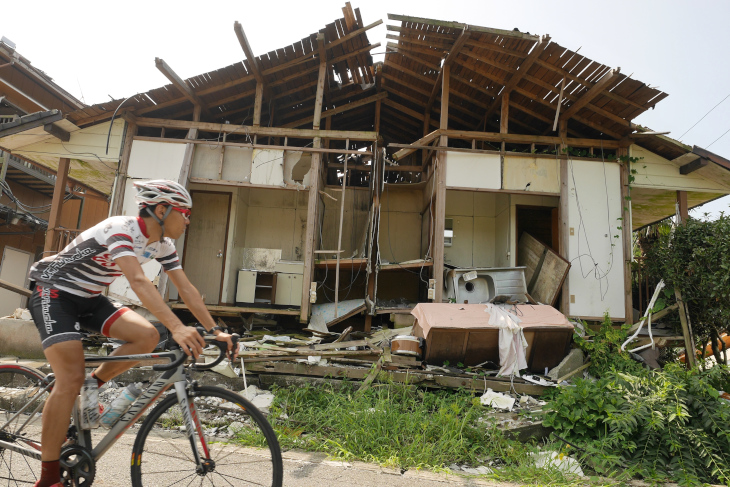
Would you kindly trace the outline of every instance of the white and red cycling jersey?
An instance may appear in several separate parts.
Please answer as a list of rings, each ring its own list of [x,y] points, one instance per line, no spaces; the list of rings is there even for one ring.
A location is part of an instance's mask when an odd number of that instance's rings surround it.
[[[118,257],[135,256],[141,265],[155,258],[166,272],[181,268],[173,241],[169,238],[164,238],[162,242],[156,241],[148,243],[149,238],[144,221],[141,217],[116,216],[109,218],[81,233],[59,253],[36,262],[31,268],[29,278],[39,284],[83,297],[92,297],[98,295],[118,277],[123,273],[115,261]]]

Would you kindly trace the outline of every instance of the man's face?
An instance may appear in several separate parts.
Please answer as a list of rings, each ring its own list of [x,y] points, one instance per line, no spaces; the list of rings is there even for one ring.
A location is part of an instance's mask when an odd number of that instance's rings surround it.
[[[165,236],[175,240],[181,237],[189,224],[190,211],[185,209],[173,207],[164,222]],[[157,211],[159,211],[158,215],[161,219],[167,210],[167,207],[159,206]]]

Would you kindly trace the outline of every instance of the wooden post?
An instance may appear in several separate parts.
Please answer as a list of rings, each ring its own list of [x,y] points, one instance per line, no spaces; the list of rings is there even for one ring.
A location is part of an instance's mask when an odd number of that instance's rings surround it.
[[[376,270],[377,262],[377,251],[379,247],[378,238],[379,238],[378,217],[380,210],[380,195],[383,166],[380,160],[377,156],[377,151],[374,151],[373,158],[373,166],[371,174],[371,183],[374,189],[372,206],[373,210],[372,221],[373,225],[372,232],[372,244],[369,250],[370,254],[369,258],[370,262],[367,292],[368,299],[374,304],[375,298],[375,288],[377,276]],[[366,313],[364,331],[370,333],[373,315],[370,313]]]
[[[2,168],[0,172],[0,182],[5,181],[6,176],[10,158],[10,153],[6,151],[3,151],[3,164]]]
[[[632,239],[629,178],[630,172],[630,164],[628,161],[620,164],[621,196],[621,201],[622,205],[621,218],[623,256],[625,316],[626,323],[633,323],[632,271],[631,267],[632,259]],[[617,157],[628,156],[628,148],[617,149]]]
[[[377,100],[375,104],[375,113],[374,126],[374,130],[378,135],[380,130],[381,106],[381,100]]]
[[[341,198],[340,213],[339,228],[336,261],[336,270],[335,277],[336,281],[335,286],[335,304],[334,317],[337,318],[338,316],[337,308],[339,299],[340,264],[341,245],[343,225],[347,178],[347,169],[348,155],[344,154],[344,163],[342,183]],[[349,149],[349,139],[346,142],[346,150]]]
[[[126,120],[126,129],[121,158],[118,169],[118,173],[115,184],[114,200],[110,208],[110,216],[114,216],[121,215],[123,206],[126,187],[127,174],[133,141],[134,136],[137,134],[138,126],[134,123]]]
[[[692,335],[691,327],[686,305],[682,298],[681,294],[678,289],[675,288],[675,296],[678,304],[678,308],[683,335],[685,343],[685,351],[686,363],[690,368],[694,368],[697,365],[696,360],[696,349]]]
[[[677,191],[677,200],[679,208],[680,225],[686,222],[688,218],[688,200],[687,196],[688,196],[686,191]]]
[[[54,250],[56,230],[61,218],[63,199],[65,195],[68,178],[68,174],[70,163],[70,158],[61,158],[59,162],[52,200],[51,208],[44,248],[44,253],[48,253]]]
[[[433,277],[436,281],[434,297],[434,302],[438,303],[442,302],[444,259],[444,243],[446,184],[446,151],[438,151],[435,176],[436,192],[436,206],[434,218],[434,230]],[[448,129],[449,84],[450,78],[450,66],[446,65],[442,67],[442,87],[441,100],[440,129]],[[448,137],[442,135],[438,145],[445,148],[448,144]]]
[[[307,225],[305,239],[303,284],[302,289],[302,299],[300,315],[300,323],[308,322],[310,307],[310,289],[314,274],[314,255],[318,223],[319,189],[321,182],[321,153],[313,153],[312,159],[307,218]],[[321,118],[322,105],[327,65],[325,58],[320,61],[314,111],[313,124],[313,129],[319,129]],[[320,148],[323,140],[319,137],[314,137],[313,148]],[[324,34],[317,34],[317,40],[324,39]]]
[[[191,168],[193,156],[195,151],[195,144],[191,143],[188,143],[185,150],[180,174],[178,180],[179,183],[186,187],[187,185]],[[198,122],[200,119],[201,111],[202,109],[200,105],[195,105],[193,113],[193,121]],[[186,137],[189,140],[196,140],[198,133],[198,128],[190,128]]]
[[[560,237],[559,246],[560,254],[564,259],[569,260],[569,240],[570,236],[569,217],[569,173],[568,160],[565,154],[563,154],[563,149],[567,148],[567,144],[563,143],[559,146],[560,156],[560,186],[561,190],[560,195]],[[562,288],[561,312],[567,316],[570,316],[570,299],[569,276],[566,276]],[[560,130],[559,135],[564,141],[567,137],[567,119],[560,122]]]
[[[257,82],[256,87],[255,102],[254,106],[253,123],[253,127],[259,127],[261,118],[262,106],[264,86],[263,83]]]
[[[506,91],[502,96],[501,110],[500,123],[500,133],[504,134],[508,134],[509,109],[509,103],[510,93]]]

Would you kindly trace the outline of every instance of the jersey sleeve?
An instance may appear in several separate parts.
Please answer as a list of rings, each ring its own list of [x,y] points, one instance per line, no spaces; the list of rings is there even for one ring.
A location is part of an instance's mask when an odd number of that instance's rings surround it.
[[[116,221],[107,224],[103,229],[101,236],[100,243],[107,246],[111,260],[115,260],[120,257],[127,256],[131,256],[136,257],[133,245],[133,238],[128,226]]]
[[[169,238],[165,238],[160,251],[160,256],[155,259],[162,265],[163,269],[167,272],[178,269],[182,269],[176,250],[173,243]]]

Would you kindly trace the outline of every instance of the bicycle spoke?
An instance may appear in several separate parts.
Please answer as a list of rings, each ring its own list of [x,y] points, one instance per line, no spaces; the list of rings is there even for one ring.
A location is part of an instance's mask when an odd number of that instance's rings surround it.
[[[230,475],[226,475],[219,473],[221,472],[216,471],[214,473],[222,477],[227,481],[226,477],[248,483],[248,484],[253,485],[263,486],[267,484],[264,484],[258,483],[253,481],[237,477]]]

